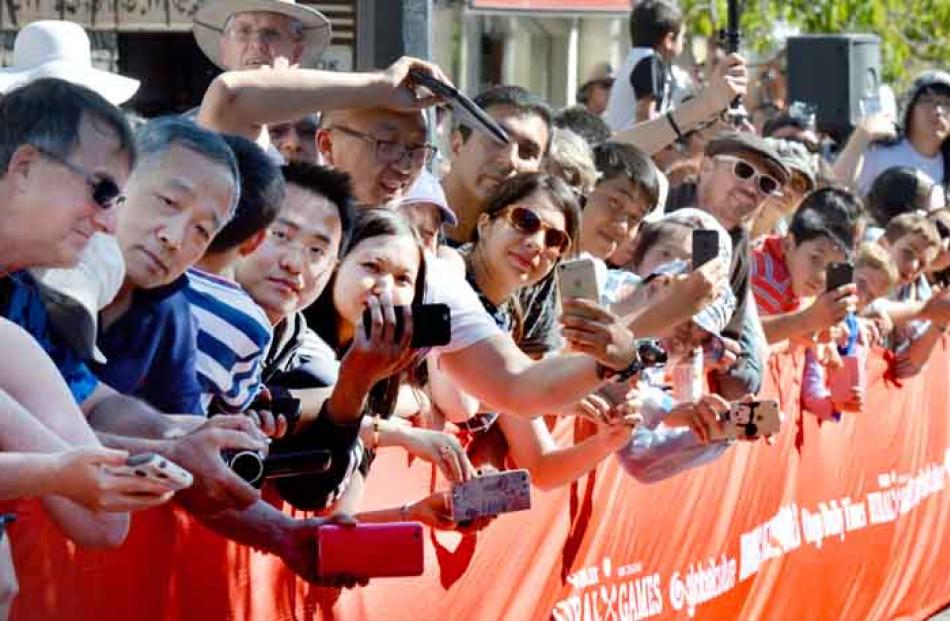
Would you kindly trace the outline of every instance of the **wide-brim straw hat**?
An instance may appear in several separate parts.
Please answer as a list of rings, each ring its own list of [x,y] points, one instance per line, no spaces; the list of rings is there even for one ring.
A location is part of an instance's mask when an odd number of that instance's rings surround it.
[[[302,24],[304,35],[304,48],[299,64],[303,67],[314,67],[330,43],[332,34],[330,21],[320,12],[307,6],[297,4],[292,0],[214,0],[202,6],[196,13],[193,20],[193,33],[196,41],[202,51],[213,63],[222,68],[220,57],[220,38],[224,31],[225,24],[232,15],[247,12],[272,12],[292,17]]]

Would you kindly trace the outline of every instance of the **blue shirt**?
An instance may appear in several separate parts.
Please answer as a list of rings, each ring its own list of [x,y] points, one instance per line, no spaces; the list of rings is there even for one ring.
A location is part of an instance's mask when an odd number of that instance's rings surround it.
[[[262,386],[261,377],[264,358],[272,339],[272,330],[266,314],[236,282],[196,269],[191,269],[186,274],[188,285],[184,290],[197,324],[197,372],[202,394],[202,408],[207,412],[213,400],[215,410],[236,413],[244,411],[258,395]]]
[[[36,281],[25,271],[17,271],[3,278],[6,300],[0,305],[4,317],[24,329],[40,344],[56,365],[77,403],[81,404],[92,394],[98,385],[98,380],[79,355],[66,345],[64,341],[56,334],[51,324]]]
[[[101,327],[97,345],[109,360],[105,365],[94,365],[94,370],[100,379],[120,392],[142,398],[158,410],[168,413],[201,414],[201,392],[196,373],[197,333],[190,305],[184,291],[187,281],[184,276],[170,285],[150,290],[136,289],[130,307],[117,321],[106,330]]]

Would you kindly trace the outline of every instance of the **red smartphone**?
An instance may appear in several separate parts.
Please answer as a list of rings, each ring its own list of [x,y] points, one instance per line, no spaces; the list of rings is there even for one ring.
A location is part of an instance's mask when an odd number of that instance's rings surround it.
[[[424,545],[422,524],[417,522],[394,522],[381,524],[358,524],[354,526],[325,525],[318,528],[317,535],[317,569],[320,576],[342,575],[367,578],[418,576],[424,572]]]

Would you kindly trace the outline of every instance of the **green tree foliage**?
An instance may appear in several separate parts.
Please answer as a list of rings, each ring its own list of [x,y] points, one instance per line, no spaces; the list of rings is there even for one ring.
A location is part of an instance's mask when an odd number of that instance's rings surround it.
[[[882,58],[885,80],[904,85],[919,70],[925,67],[950,67],[950,0],[739,0],[743,10],[742,21],[743,44],[760,53],[778,50],[774,35],[777,23],[799,28],[802,34],[858,32],[877,34],[882,40]],[[726,24],[727,0],[680,0],[688,19],[689,33],[712,35]]]

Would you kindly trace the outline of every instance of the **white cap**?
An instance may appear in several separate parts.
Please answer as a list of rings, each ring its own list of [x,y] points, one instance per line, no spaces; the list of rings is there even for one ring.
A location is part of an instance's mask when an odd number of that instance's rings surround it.
[[[435,204],[439,209],[443,224],[447,224],[452,227],[457,226],[458,220],[454,212],[449,206],[442,185],[436,176],[424,168],[419,177],[407,194],[399,202],[399,206],[424,203]]]
[[[37,270],[31,271],[41,285],[41,292],[54,326],[76,351],[101,363],[106,363],[106,358],[96,345],[98,312],[113,300],[121,287],[125,276],[125,267],[123,257],[115,237],[104,233],[95,233],[81,254],[76,267],[60,269]]]

